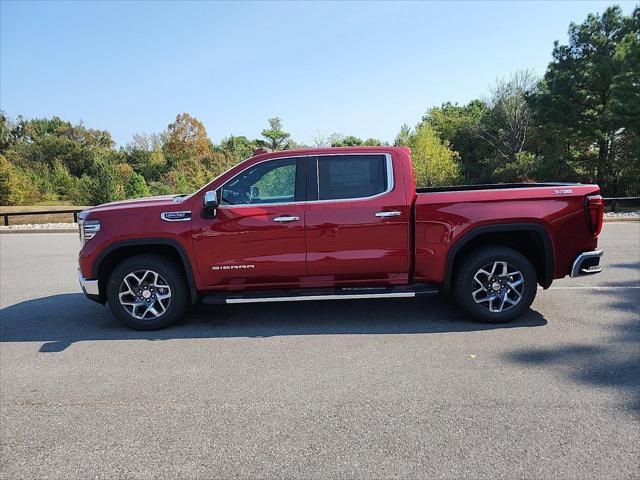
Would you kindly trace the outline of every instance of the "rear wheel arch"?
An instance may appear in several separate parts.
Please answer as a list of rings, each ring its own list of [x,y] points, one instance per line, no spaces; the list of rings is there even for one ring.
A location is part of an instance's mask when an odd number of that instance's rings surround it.
[[[108,279],[115,268],[123,261],[131,257],[143,254],[154,254],[171,259],[181,270],[186,280],[189,290],[190,303],[196,303],[198,296],[193,270],[190,260],[183,246],[176,240],[165,238],[152,238],[150,239],[138,239],[118,241],[107,247],[98,257],[94,263],[92,270],[94,278],[98,278],[100,290],[100,299],[102,303],[106,302],[106,287]]]
[[[491,245],[509,247],[519,252],[529,259],[536,269],[539,284],[544,288],[548,288],[552,283],[554,276],[554,253],[550,235],[544,226],[534,223],[483,225],[475,228],[466,233],[453,244],[448,252],[445,267],[444,288],[447,292],[451,291],[452,282],[456,269],[466,255],[479,248]]]

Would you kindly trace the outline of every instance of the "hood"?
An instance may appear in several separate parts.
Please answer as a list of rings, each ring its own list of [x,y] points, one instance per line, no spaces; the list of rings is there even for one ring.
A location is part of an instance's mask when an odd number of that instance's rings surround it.
[[[90,214],[117,210],[139,208],[160,207],[182,203],[189,196],[181,195],[170,195],[166,196],[150,197],[112,202],[89,208],[81,213],[81,217],[85,217]]]

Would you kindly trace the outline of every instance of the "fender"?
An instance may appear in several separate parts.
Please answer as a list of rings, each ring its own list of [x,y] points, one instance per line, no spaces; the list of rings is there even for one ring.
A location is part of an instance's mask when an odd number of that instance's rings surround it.
[[[444,287],[445,291],[450,291],[451,284],[453,273],[453,265],[457,254],[465,245],[478,236],[484,234],[497,232],[520,231],[531,231],[536,233],[542,241],[545,255],[545,277],[539,280],[541,286],[545,289],[549,288],[554,278],[554,253],[553,246],[548,232],[542,225],[534,223],[510,223],[506,224],[500,224],[484,225],[476,227],[467,232],[457,239],[450,248],[446,259],[445,270]]]
[[[187,254],[182,244],[176,240],[162,237],[152,237],[148,238],[144,238],[118,241],[111,244],[104,249],[97,257],[93,263],[92,270],[94,278],[98,278],[98,274],[100,269],[101,263],[112,253],[117,249],[135,246],[136,247],[154,245],[158,245],[169,246],[176,250],[180,258],[186,274],[186,278],[190,293],[192,303],[196,303],[198,296],[197,287],[196,289],[194,274],[190,259]]]

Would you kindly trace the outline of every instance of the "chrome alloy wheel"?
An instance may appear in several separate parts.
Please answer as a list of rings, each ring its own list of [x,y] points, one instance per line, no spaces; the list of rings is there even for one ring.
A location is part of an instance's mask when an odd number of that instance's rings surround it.
[[[137,270],[126,275],[120,284],[119,295],[119,299],[120,303],[131,316],[140,320],[151,320],[159,317],[166,312],[171,300],[171,289],[165,279],[159,274],[151,270]]]
[[[482,305],[491,312],[499,313],[511,309],[520,302],[523,297],[524,291],[524,277],[522,273],[511,265],[503,261],[496,261],[492,264],[488,264],[479,269],[475,274],[473,278],[473,287],[472,295],[475,302]]]

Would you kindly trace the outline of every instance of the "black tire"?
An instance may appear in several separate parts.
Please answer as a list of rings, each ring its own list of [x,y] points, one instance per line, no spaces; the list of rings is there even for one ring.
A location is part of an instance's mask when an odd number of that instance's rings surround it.
[[[454,275],[452,290],[453,296],[459,307],[477,321],[492,323],[502,323],[510,321],[522,315],[528,310],[535,298],[537,290],[537,275],[535,269],[529,260],[518,252],[510,248],[497,246],[480,247],[463,258]],[[473,293],[478,291],[480,281],[473,279],[478,274],[478,279],[484,279],[486,275],[478,273],[482,269],[487,272],[487,266],[491,266],[496,262],[505,262],[516,270],[521,273],[524,281],[520,291],[515,292],[509,283],[509,277],[504,275],[500,276],[487,277],[487,283],[479,288],[489,288],[477,293],[477,298],[483,303],[477,303]],[[515,305],[509,305],[501,300],[503,295],[509,295],[509,302],[518,300]],[[501,311],[490,311],[489,303],[493,309],[503,308],[500,304],[509,307]],[[495,284],[502,286],[500,290],[492,290]],[[492,298],[493,294],[497,295],[493,302],[482,298]],[[491,288],[487,287],[491,282]]]
[[[107,283],[107,301],[113,314],[121,321],[128,326],[138,330],[153,330],[163,328],[180,319],[185,313],[189,305],[188,288],[181,268],[172,261],[162,256],[147,254],[143,254],[128,258],[118,265],[111,274]],[[137,316],[141,316],[141,311],[145,311],[144,318],[137,318],[126,308],[132,308],[131,306],[125,307],[120,301],[121,289],[127,288],[124,279],[131,273],[141,278],[141,272],[148,270],[158,274],[168,289],[162,286],[158,288],[151,284],[154,278],[152,274],[141,282],[141,290],[157,290],[153,293],[169,293],[171,297],[155,308],[155,312],[164,309],[156,317],[154,313],[147,313],[143,303],[135,309]],[[130,295],[125,293],[124,300],[129,301]],[[154,300],[152,297],[146,300],[140,295],[140,301]],[[131,283],[131,276],[127,279]]]

